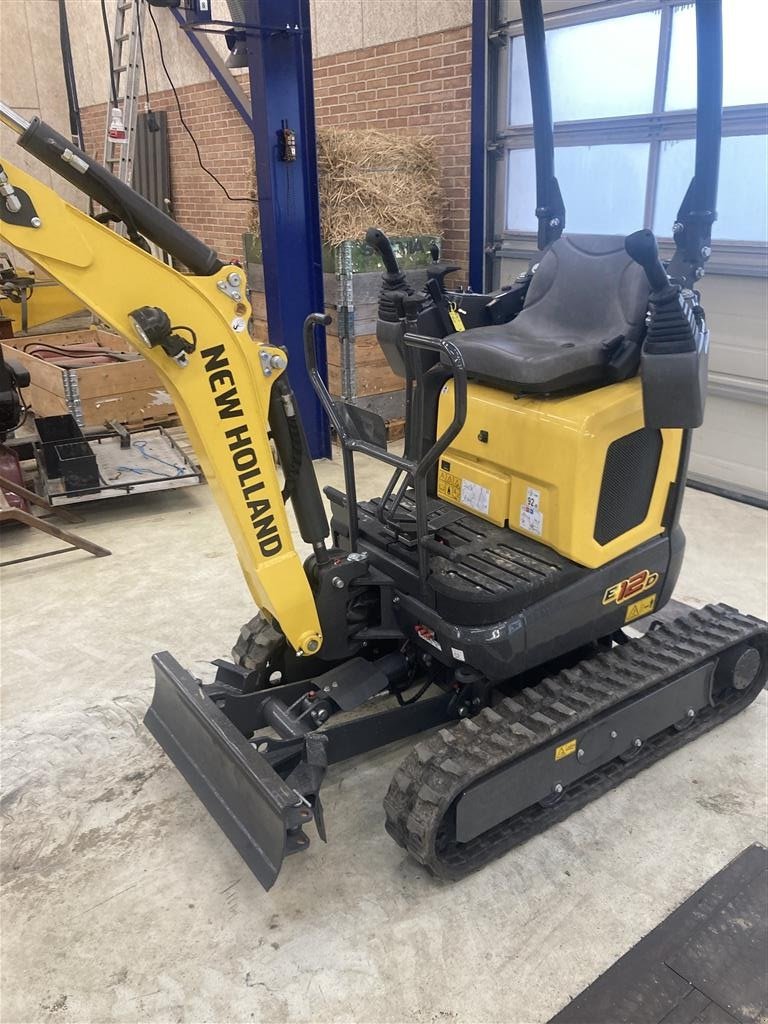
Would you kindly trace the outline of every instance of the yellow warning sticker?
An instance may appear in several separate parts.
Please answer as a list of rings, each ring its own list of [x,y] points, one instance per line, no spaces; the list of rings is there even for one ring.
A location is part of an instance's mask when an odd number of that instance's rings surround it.
[[[625,623],[631,622],[651,613],[655,606],[657,596],[655,594],[637,601],[628,606],[625,618]]]
[[[555,754],[555,760],[557,761],[571,755],[576,751],[577,745],[577,740],[575,738],[567,742],[556,747]]]
[[[462,481],[460,476],[441,469],[439,473],[437,491],[439,496],[457,501],[461,500]]]

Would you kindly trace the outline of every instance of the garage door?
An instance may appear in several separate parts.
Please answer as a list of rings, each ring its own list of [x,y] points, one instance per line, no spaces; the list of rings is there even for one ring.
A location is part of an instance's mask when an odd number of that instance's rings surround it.
[[[671,227],[694,167],[695,105],[695,11],[690,3],[615,1],[557,11],[545,3],[556,151],[556,170],[567,211],[567,231],[626,234],[644,225],[652,227],[667,254],[671,251]],[[763,0],[723,0],[724,104],[718,219],[713,231],[713,252],[701,290],[713,337],[706,425],[695,434],[690,478],[728,492],[763,501],[768,490],[768,381],[766,281],[768,274],[768,210],[765,191],[768,178],[768,66],[760,49],[768,35],[768,4]],[[503,2],[497,6],[497,24],[491,27],[489,94],[495,137],[490,140],[488,174],[494,254],[487,269],[494,287],[508,282],[536,256],[535,186],[533,140],[525,47],[517,3]]]

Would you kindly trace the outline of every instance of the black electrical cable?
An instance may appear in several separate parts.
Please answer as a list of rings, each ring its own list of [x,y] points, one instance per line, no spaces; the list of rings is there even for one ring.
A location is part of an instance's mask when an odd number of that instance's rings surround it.
[[[70,124],[70,133],[73,140],[81,149],[85,149],[82,127],[71,46],[66,5],[66,0],[58,0],[59,10],[60,43]]]
[[[147,121],[147,127],[150,132],[155,132],[159,131],[159,125],[151,105],[146,62],[143,43],[143,34],[141,9],[137,7],[136,19],[138,34],[138,40],[144,81]],[[143,0],[137,0],[139,4]]]
[[[178,331],[183,331],[189,333],[193,347],[193,351],[195,351],[197,347],[197,336],[195,332],[191,327],[183,325],[174,325],[170,327],[171,332]]]
[[[110,81],[113,107],[118,108],[119,106],[117,92],[115,71],[112,50],[112,42],[109,29],[106,7],[106,0],[101,0],[101,8],[103,25],[107,46],[108,62],[110,74]]]
[[[407,699],[403,699],[401,691],[395,691],[395,696],[400,707],[408,706],[419,700],[427,690],[431,684],[431,679],[427,679],[420,689],[412,696]]]
[[[149,97],[150,95],[143,43],[142,19],[139,11],[137,9],[137,22],[138,38],[143,74],[145,90],[145,95],[148,107],[150,102]]]
[[[181,124],[190,138],[194,146],[200,168],[215,182],[230,201],[235,202],[255,203],[257,200],[247,197],[232,196],[224,185],[213,172],[208,169],[203,162],[197,140],[186,122],[184,118],[178,93],[166,65],[160,32],[151,6],[148,6],[148,12],[153,24],[158,43],[160,60],[161,64],[174,96]]]

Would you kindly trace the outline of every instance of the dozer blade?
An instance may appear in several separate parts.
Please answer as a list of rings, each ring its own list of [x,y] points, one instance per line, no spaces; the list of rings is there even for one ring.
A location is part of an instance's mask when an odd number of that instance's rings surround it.
[[[278,875],[285,855],[308,848],[310,841],[301,829],[314,817],[311,808],[298,792],[290,787],[205,693],[200,683],[166,651],[153,656],[155,687],[153,699],[144,720],[146,726],[227,836],[265,889],[270,889]]]

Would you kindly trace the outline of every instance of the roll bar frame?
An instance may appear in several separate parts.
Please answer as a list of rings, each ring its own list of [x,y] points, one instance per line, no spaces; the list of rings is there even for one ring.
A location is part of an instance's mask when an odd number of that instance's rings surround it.
[[[695,0],[697,67],[697,110],[695,172],[681,204],[673,230],[675,253],[667,269],[670,276],[684,286],[690,286],[703,275],[703,268],[711,253],[711,228],[717,216],[716,209],[722,126],[722,0]],[[565,227],[566,212],[555,171],[554,132],[542,0],[520,0],[530,85],[536,170],[536,214],[538,221],[538,247],[541,251],[560,237]]]

